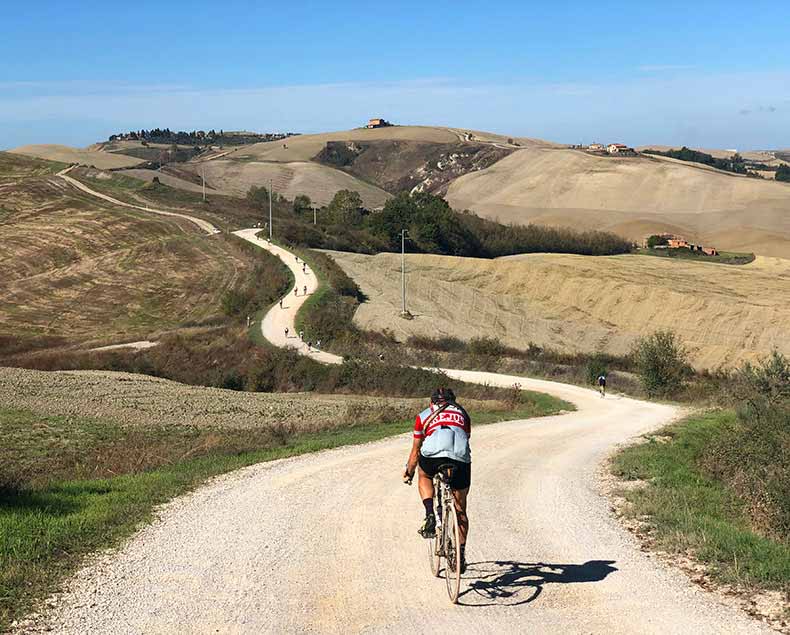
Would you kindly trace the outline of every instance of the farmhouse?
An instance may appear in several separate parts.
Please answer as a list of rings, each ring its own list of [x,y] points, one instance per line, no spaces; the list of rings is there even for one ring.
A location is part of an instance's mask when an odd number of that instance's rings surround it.
[[[607,146],[606,151],[610,154],[633,154],[634,150],[626,145],[619,143],[612,143]]]
[[[369,129],[391,126],[391,123],[382,118],[370,118],[366,127]]]
[[[588,151],[593,152],[604,152],[606,149],[604,145],[600,143],[591,143],[587,148]]]

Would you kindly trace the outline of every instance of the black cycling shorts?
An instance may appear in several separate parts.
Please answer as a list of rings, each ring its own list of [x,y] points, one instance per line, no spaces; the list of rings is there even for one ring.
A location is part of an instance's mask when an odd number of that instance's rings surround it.
[[[444,457],[426,457],[421,454],[419,456],[419,467],[425,474],[431,478],[435,476],[440,466],[447,464],[453,464],[454,468],[450,482],[451,489],[456,490],[463,490],[469,488],[471,484],[471,463],[467,463]]]

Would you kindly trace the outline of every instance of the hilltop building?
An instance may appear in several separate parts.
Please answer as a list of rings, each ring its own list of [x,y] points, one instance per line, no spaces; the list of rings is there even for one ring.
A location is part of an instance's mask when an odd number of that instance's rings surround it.
[[[366,126],[369,129],[379,128],[384,127],[391,126],[391,123],[382,118],[371,118]]]
[[[614,155],[635,154],[634,149],[627,146],[627,145],[619,143],[610,143],[606,148],[606,150],[609,154]]]

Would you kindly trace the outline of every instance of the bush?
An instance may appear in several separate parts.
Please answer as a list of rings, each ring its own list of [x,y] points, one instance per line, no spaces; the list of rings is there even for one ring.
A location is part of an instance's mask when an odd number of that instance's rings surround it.
[[[468,346],[468,350],[470,354],[478,356],[499,357],[503,356],[506,352],[506,348],[497,338],[489,337],[475,337],[470,340]]]
[[[608,374],[608,361],[606,356],[600,353],[594,353],[587,361],[585,365],[585,372],[587,383],[592,385],[596,384],[598,377],[602,375],[605,376]]]
[[[670,331],[657,331],[650,335],[639,339],[634,346],[631,353],[640,379],[648,395],[653,396],[671,396],[677,394],[684,386],[687,379],[694,373],[688,362],[688,352],[674,333]]]
[[[790,533],[790,360],[776,351],[755,366],[747,363],[739,370],[732,383],[730,397],[736,405],[737,421],[724,430],[706,450],[701,462],[710,474],[728,484],[745,504],[754,528],[764,534],[786,540]]]

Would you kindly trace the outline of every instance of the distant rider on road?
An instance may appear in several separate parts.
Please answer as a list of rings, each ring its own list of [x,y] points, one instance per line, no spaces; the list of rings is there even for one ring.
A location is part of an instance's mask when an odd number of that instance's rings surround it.
[[[418,532],[425,538],[435,537],[436,521],[434,509],[434,491],[433,478],[441,465],[451,464],[455,467],[450,484],[457,508],[461,541],[461,572],[466,568],[465,549],[469,526],[467,511],[467,498],[471,482],[471,454],[469,442],[471,431],[471,419],[463,407],[457,403],[453,391],[448,388],[438,388],[431,397],[431,404],[416,417],[413,438],[413,444],[403,478],[406,483],[410,483],[418,467],[418,488],[425,510],[425,519]]]

